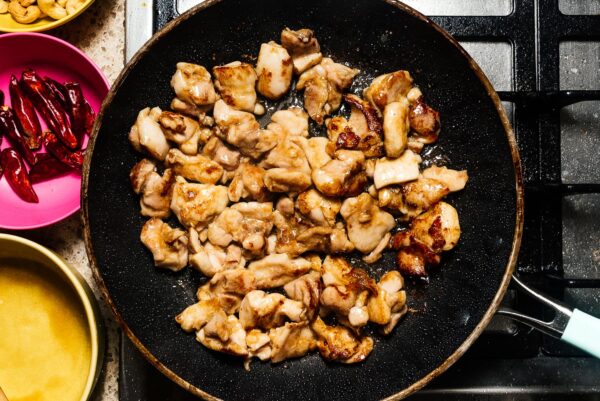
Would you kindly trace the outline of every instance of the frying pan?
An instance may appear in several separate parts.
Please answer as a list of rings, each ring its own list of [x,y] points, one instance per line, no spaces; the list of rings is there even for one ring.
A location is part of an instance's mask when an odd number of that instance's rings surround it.
[[[85,165],[82,195],[87,252],[100,286],[122,328],[147,359],[172,380],[196,395],[208,398],[251,400],[274,399],[399,399],[419,389],[454,363],[481,333],[497,309],[509,283],[519,249],[523,219],[523,193],[520,163],[513,133],[499,99],[484,74],[454,39],[419,13],[398,2],[378,0],[214,0],[203,3],[166,26],[139,51],[119,77],[105,101],[95,127]],[[378,74],[403,69],[409,70],[430,103],[440,111],[443,127],[438,144],[427,151],[424,160],[469,170],[470,179],[467,188],[447,200],[458,209],[463,235],[457,248],[443,255],[441,268],[431,273],[428,283],[407,281],[409,306],[413,309],[388,338],[377,337],[375,348],[365,362],[350,366],[327,363],[317,354],[275,365],[255,361],[250,372],[243,370],[241,360],[207,350],[196,342],[193,335],[185,335],[172,318],[195,301],[195,291],[205,280],[191,268],[177,274],[153,268],[152,257],[138,239],[144,219],[139,213],[138,199],[131,190],[128,178],[129,169],[140,159],[128,143],[127,134],[139,110],[148,106],[167,108],[173,96],[169,81],[179,60],[211,66],[238,60],[253,62],[250,55],[256,55],[261,43],[277,39],[283,27],[308,27],[315,31],[325,55],[362,70],[350,91],[358,93]],[[394,268],[393,255],[389,254],[368,270],[375,274]],[[267,102],[268,111],[298,103],[297,95],[276,104]]]

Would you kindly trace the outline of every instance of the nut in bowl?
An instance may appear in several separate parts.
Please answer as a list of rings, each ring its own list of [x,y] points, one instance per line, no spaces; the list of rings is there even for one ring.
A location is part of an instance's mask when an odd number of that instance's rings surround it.
[[[48,30],[64,24],[78,16],[83,12],[92,4],[94,0],[0,0],[0,31],[7,32],[36,32]]]

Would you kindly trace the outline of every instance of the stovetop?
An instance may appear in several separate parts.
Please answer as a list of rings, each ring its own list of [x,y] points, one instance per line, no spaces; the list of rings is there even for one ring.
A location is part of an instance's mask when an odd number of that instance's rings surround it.
[[[514,127],[523,163],[525,187],[525,228],[517,270],[525,282],[588,313],[600,316],[600,0],[404,0],[407,4],[421,11],[455,36],[480,65],[498,91]],[[503,317],[495,317],[481,337],[461,360],[412,399],[477,400],[600,400],[600,361],[586,356],[573,348]],[[190,400],[195,399],[162,376],[141,357],[127,339],[123,338],[120,387],[121,401]],[[202,0],[127,0],[126,51],[128,59],[160,27]],[[511,290],[504,301],[505,305],[547,320],[553,317],[526,297]]]

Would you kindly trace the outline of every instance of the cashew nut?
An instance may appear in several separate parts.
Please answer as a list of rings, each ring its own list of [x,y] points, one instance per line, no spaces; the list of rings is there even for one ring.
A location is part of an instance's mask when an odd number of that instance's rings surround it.
[[[72,14],[76,12],[77,10],[83,6],[86,0],[67,0],[66,3],[66,10],[68,14]]]
[[[38,5],[41,11],[46,14],[50,17],[56,20],[61,19],[67,16],[67,12],[65,8],[61,7],[55,0],[38,0]]]
[[[0,14],[4,14],[8,12],[8,8],[9,4],[8,1],[4,0],[0,0]]]
[[[25,8],[20,4],[18,0],[11,0],[8,6],[8,11],[16,21],[23,24],[27,24],[35,22],[39,18],[41,14],[40,9],[36,6],[32,5]]]
[[[37,0],[18,0],[21,6],[26,7],[28,7],[32,5],[35,5],[36,1]]]

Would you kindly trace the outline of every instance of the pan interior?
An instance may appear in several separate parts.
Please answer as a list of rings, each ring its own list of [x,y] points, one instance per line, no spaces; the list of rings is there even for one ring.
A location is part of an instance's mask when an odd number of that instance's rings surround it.
[[[501,285],[511,251],[516,219],[515,175],[509,142],[494,103],[462,53],[429,24],[384,1],[364,0],[306,0],[301,2],[281,0],[224,0],[193,14],[159,38],[116,83],[114,96],[104,109],[90,163],[87,187],[87,231],[97,268],[118,313],[131,332],[159,362],[183,380],[209,394],[224,399],[351,399],[376,400],[398,393],[425,376],[455,352],[481,320]],[[325,55],[363,71],[351,90],[359,92],[375,75],[400,69],[409,70],[430,104],[441,112],[442,130],[438,144],[428,151],[427,159],[458,169],[468,169],[470,179],[466,189],[448,200],[459,212],[463,236],[455,250],[444,254],[441,268],[432,274],[428,283],[407,281],[409,305],[413,310],[388,338],[377,337],[375,349],[364,363],[352,366],[325,363],[318,354],[276,365],[255,362],[247,373],[239,360],[209,351],[181,331],[172,318],[195,301],[195,290],[204,280],[192,268],[176,274],[154,268],[151,256],[138,239],[144,219],[139,213],[138,199],[131,190],[128,178],[129,169],[141,158],[128,144],[127,135],[138,111],[150,105],[167,109],[173,94],[169,83],[177,62],[188,61],[209,67],[237,60],[253,62],[261,43],[278,39],[283,27],[295,29],[306,27],[315,31]],[[392,254],[374,268],[381,272],[395,267]],[[299,102],[294,97],[275,107]]]

